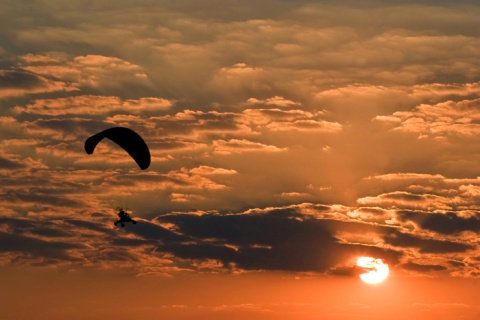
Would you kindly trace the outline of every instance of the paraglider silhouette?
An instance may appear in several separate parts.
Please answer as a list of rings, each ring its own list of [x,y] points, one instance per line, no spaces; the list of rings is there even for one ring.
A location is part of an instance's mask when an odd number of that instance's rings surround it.
[[[136,225],[136,221],[131,218],[129,214],[124,209],[120,208],[119,207],[119,211],[117,214],[119,217],[120,218],[116,221],[114,223],[115,226],[120,223],[121,227],[125,227],[125,223],[130,222],[131,222]]]
[[[94,151],[98,143],[105,138],[108,138],[124,149],[135,161],[142,170],[148,169],[151,161],[151,157],[149,149],[147,145],[140,135],[139,135],[134,131],[128,128],[122,127],[112,127],[89,137],[85,142],[84,148],[87,154],[92,154]]]

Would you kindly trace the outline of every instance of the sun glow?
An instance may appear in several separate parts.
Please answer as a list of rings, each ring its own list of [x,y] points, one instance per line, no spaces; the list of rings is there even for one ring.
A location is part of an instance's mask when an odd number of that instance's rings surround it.
[[[365,272],[360,275],[360,279],[365,282],[371,284],[376,284],[381,282],[385,280],[389,273],[389,269],[388,264],[386,264],[380,259],[376,259],[372,257],[360,257],[357,261],[357,266],[361,268]]]

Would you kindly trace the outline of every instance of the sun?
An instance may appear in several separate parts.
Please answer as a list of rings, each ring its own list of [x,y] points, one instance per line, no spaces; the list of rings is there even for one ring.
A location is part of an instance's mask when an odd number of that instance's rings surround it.
[[[376,259],[372,257],[360,257],[357,261],[357,266],[361,268],[365,272],[360,275],[360,279],[365,282],[371,284],[376,284],[381,282],[385,280],[389,274],[389,269],[388,264],[386,264],[380,259]]]

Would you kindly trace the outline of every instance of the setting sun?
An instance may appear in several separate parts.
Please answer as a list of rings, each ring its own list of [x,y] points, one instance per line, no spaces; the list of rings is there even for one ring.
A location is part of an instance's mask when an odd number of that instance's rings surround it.
[[[380,259],[376,259],[372,257],[360,257],[357,261],[357,266],[362,268],[365,273],[360,274],[360,279],[365,282],[371,284],[376,284],[384,281],[387,277],[389,273],[389,269],[388,264],[386,264]]]

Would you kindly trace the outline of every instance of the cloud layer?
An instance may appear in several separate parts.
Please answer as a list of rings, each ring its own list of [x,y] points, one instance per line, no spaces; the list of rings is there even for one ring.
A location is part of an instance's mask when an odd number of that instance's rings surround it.
[[[218,1],[172,3],[168,1],[125,1],[113,8],[108,5],[32,0],[33,12],[10,0],[0,5],[0,104],[0,208],[4,214],[0,219],[0,262],[5,265],[125,268],[137,274],[170,275],[182,271],[233,272],[279,270],[344,276],[356,274],[352,263],[358,255],[379,256],[401,273],[479,277],[480,190],[478,145],[480,129],[479,7],[474,1],[444,2],[352,1],[342,5],[329,1],[230,1],[228,6]],[[88,136],[112,126],[128,126],[143,135],[152,153],[152,164],[148,171],[139,171],[125,152],[109,141],[103,141],[93,155],[84,154],[83,143]],[[123,229],[113,228],[114,208],[128,205],[140,223]]]

